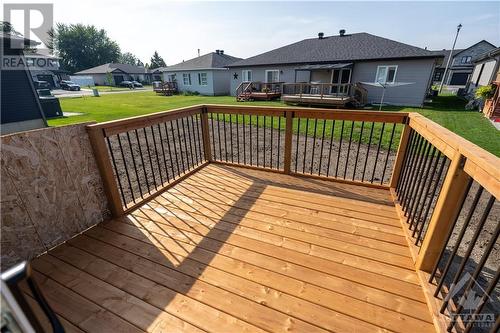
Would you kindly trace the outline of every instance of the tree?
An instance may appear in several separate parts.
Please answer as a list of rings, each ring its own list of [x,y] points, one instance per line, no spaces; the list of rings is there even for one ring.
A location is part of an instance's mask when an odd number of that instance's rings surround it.
[[[16,36],[22,36],[22,34],[15,30],[10,22],[6,21],[0,21],[0,31],[1,31],[8,34]]]
[[[92,25],[72,24],[69,25],[58,23],[53,31],[49,31],[49,46],[60,58],[60,63],[62,68],[71,72],[76,72],[107,63],[117,62],[120,56],[120,49],[117,43],[109,38],[105,30],[99,29]]]
[[[135,55],[130,52],[126,52],[121,54],[119,59],[119,63],[125,64],[136,65],[136,64],[139,60]]]
[[[160,56],[159,55],[157,51],[155,51],[150,61],[151,62],[149,66],[150,69],[155,69],[161,67],[166,67],[166,64],[163,58]]]
[[[144,64],[141,60],[137,59],[136,67],[137,66],[145,67],[144,66]]]

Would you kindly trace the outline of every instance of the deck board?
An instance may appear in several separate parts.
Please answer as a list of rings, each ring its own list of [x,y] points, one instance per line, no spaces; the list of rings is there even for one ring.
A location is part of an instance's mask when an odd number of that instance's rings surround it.
[[[435,330],[394,206],[388,190],[295,177],[255,170],[210,164],[125,217],[100,224],[33,261],[36,278],[51,305],[72,331],[82,331],[209,332],[386,332],[430,332]],[[75,305],[71,301],[84,309],[79,314]]]

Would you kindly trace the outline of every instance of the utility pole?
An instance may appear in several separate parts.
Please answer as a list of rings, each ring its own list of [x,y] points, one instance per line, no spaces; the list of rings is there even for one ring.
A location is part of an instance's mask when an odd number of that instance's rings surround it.
[[[456,43],[459,33],[462,27],[461,23],[457,26],[457,30],[456,34],[451,51],[450,52],[449,56],[445,69],[442,80],[440,85],[439,92],[440,93],[441,93],[444,83],[446,76],[450,63]]]

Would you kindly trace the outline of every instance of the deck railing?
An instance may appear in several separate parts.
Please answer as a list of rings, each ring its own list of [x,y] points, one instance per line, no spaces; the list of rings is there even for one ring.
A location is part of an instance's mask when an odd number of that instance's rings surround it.
[[[303,98],[315,97],[321,100],[329,98],[351,98],[352,101],[360,105],[366,104],[367,98],[367,91],[360,84],[352,83],[339,84],[325,83],[314,83],[284,83],[282,89],[282,93],[284,96],[289,95],[300,98],[298,101],[302,101]]]
[[[415,113],[241,106],[204,105],[88,126],[89,132],[114,216],[120,216],[142,204],[208,163],[222,163],[294,175],[387,189],[391,191],[412,251],[413,258],[438,328],[444,331],[453,328],[459,331],[469,331],[473,324],[463,316],[465,307],[469,314],[487,310],[499,314],[492,299],[498,296],[498,254],[500,180],[499,159],[420,115]],[[472,310],[466,300],[471,294],[480,296],[482,302],[474,303]],[[460,291],[456,287],[465,276],[473,278],[461,284]]]

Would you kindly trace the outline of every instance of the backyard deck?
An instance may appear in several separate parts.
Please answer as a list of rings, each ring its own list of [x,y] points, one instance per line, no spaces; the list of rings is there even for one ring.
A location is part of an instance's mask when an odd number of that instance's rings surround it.
[[[65,327],[95,331],[139,331],[286,332],[290,331],[307,332],[372,332],[385,330],[403,332],[432,332],[434,327],[397,213],[388,190],[371,188],[296,177],[235,167],[208,165],[128,215],[95,227],[51,251],[33,262],[36,280],[57,314],[64,319]]]

